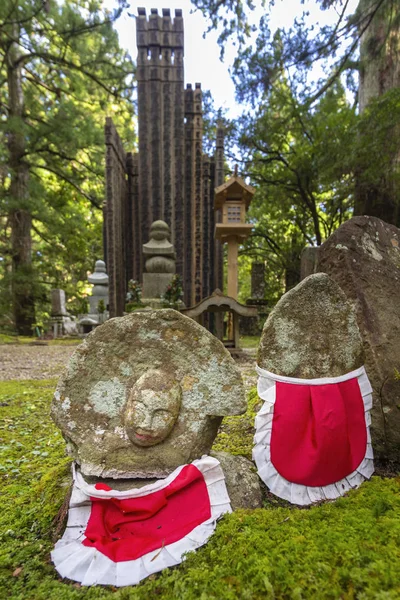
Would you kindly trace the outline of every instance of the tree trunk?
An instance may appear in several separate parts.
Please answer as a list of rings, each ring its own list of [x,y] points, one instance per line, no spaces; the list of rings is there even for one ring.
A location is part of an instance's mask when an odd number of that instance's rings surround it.
[[[290,252],[287,258],[287,263],[285,273],[285,292],[289,291],[299,283],[301,279],[301,252],[304,247],[304,240],[299,241],[296,235],[292,236]]]
[[[399,28],[400,6],[399,0],[392,2],[384,2],[382,6],[376,13],[365,33],[361,36],[360,51],[359,99],[360,115],[372,100],[381,96],[390,90],[400,86],[400,32]],[[396,137],[396,143],[390,141],[390,147],[396,148],[389,160],[388,175],[384,176],[384,169],[382,169],[382,181],[379,186],[375,183],[369,183],[363,172],[357,173],[357,180],[355,198],[355,214],[376,216],[389,223],[399,226],[399,200],[394,174],[399,167],[400,149],[400,136],[399,127],[394,123],[392,135]],[[364,16],[374,9],[377,4],[377,0],[360,0],[359,7],[360,13]]]
[[[9,155],[9,165],[11,174],[10,195],[11,252],[12,256],[12,297],[15,326],[19,335],[31,335],[35,319],[32,262],[32,249],[31,226],[32,219],[29,209],[29,165],[24,161],[25,149],[25,144],[23,114],[22,65],[16,63],[19,57],[19,50],[17,42],[13,41],[10,46],[7,55],[7,69],[9,116],[8,145]],[[12,29],[12,40],[19,40],[19,27],[15,23]]]

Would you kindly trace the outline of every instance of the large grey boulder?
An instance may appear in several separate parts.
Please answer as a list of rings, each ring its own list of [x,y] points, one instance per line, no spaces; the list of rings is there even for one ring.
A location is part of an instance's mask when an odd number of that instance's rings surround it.
[[[372,427],[371,431],[374,450],[377,457],[400,462],[400,381],[395,379],[395,369],[400,370],[400,230],[374,217],[361,216],[353,218],[343,224],[320,248],[317,269],[326,273],[339,284],[356,308],[357,319],[364,343],[366,369],[373,389]]]
[[[76,350],[58,384],[50,413],[67,441],[67,452],[79,463],[84,474],[97,477],[138,478],[164,477],[176,468],[209,452],[223,416],[239,414],[246,410],[245,394],[240,372],[229,353],[218,339],[193,320],[173,310],[167,309],[130,314],[124,317],[112,319],[94,330]]]
[[[354,308],[338,285],[327,275],[320,273],[308,277],[282,297],[270,314],[263,328],[258,355],[258,363],[260,367],[279,375],[302,378],[336,377],[351,371],[363,365],[364,360],[361,335],[358,327]]]

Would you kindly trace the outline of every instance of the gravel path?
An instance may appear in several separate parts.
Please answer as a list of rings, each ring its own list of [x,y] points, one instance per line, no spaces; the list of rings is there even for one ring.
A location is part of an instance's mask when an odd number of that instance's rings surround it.
[[[43,379],[58,378],[61,374],[76,346],[5,344],[7,345],[0,345],[0,381],[8,380]],[[257,377],[254,366],[255,362],[255,351],[249,349],[243,352],[242,358],[236,359],[237,364],[241,370],[245,385],[246,390],[255,385]]]
[[[62,372],[76,346],[38,345],[7,344],[5,345],[0,345],[0,380],[48,379],[53,378],[58,378]]]

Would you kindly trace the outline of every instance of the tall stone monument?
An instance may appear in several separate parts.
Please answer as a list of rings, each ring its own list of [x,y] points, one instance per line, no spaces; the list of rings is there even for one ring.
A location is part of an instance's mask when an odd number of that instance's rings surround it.
[[[177,9],[172,17],[170,9],[163,9],[161,16],[154,8],[147,17],[145,9],[139,7],[136,21],[138,54],[137,63],[139,151],[134,155],[125,153],[121,140],[110,118],[106,123],[106,204],[104,210],[105,258],[110,279],[110,316],[115,317],[123,314],[127,283],[131,279],[143,281],[142,247],[148,239],[151,222],[162,219],[170,227],[171,241],[176,251],[176,272],[182,276],[186,305],[193,305],[223,285],[221,243],[214,238],[215,218],[213,203],[215,186],[224,183],[224,142],[222,128],[218,130],[215,157],[203,154],[202,92],[200,83],[184,86],[184,32],[182,11]]]
[[[167,224],[163,221],[159,220],[154,222],[151,226],[150,231],[150,241],[143,245],[143,252],[145,260],[145,272],[143,276],[142,303],[147,304],[151,304],[160,303],[160,298],[165,292],[176,270],[175,260],[176,256],[174,246],[169,242],[170,230]]]

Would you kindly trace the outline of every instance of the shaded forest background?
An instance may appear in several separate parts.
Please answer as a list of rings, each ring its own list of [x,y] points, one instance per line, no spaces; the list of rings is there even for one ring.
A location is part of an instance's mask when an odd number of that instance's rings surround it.
[[[343,221],[355,214],[371,214],[399,227],[400,56],[399,52],[400,0],[360,0],[356,13],[349,14],[347,0],[318,0],[321,10],[334,7],[338,18],[328,27],[311,27],[306,15],[299,15],[291,30],[269,31],[270,3],[264,1],[264,14],[257,26],[251,22],[251,1],[193,0],[193,5],[208,17],[211,28],[217,28],[222,53],[228,40],[234,40],[238,50],[233,70],[237,99],[244,111],[236,121],[228,121],[207,94],[205,100],[205,130],[212,136],[218,120],[224,121],[229,164],[235,164],[257,189],[249,214],[255,230],[241,251],[241,300],[249,296],[248,277],[252,261],[266,261],[268,300],[272,303],[299,280],[301,250],[307,245],[320,245]],[[42,326],[48,317],[50,289],[57,286],[66,290],[69,310],[76,314],[83,311],[87,272],[102,254],[102,207],[104,199],[104,116],[112,116],[129,151],[135,148],[136,136],[134,108],[135,66],[130,56],[119,46],[115,23],[128,4],[117,0],[114,12],[105,11],[100,0],[3,0],[0,6],[0,326],[27,335],[37,325]]]

